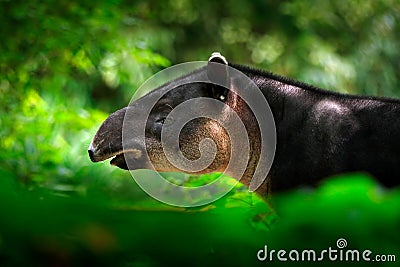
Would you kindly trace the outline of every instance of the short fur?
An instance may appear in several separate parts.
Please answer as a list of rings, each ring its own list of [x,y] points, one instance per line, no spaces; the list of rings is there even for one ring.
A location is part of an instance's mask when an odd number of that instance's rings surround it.
[[[303,185],[315,185],[323,178],[342,173],[363,171],[375,177],[384,185],[389,187],[398,185],[400,180],[400,101],[395,99],[365,96],[347,95],[324,90],[304,83],[266,72],[239,65],[230,66],[242,72],[255,82],[267,99],[275,119],[277,135],[276,153],[272,167],[266,181],[256,192],[265,196],[270,190],[275,191],[290,189]],[[189,99],[199,97],[208,97],[218,99],[235,110],[243,122],[249,134],[251,152],[246,171],[241,181],[248,186],[259,159],[260,145],[260,133],[257,122],[251,110],[234,92],[207,83],[193,83],[177,87],[165,95],[153,109],[146,125],[146,147],[132,147],[136,152],[147,150],[153,164],[158,171],[179,171],[171,165],[165,157],[160,142],[160,134],[162,127],[162,119],[172,108]],[[230,146],[228,134],[218,123],[205,119],[199,119],[191,122],[185,127],[180,135],[180,143],[183,154],[190,159],[199,158],[198,143],[205,138],[211,138],[217,144],[218,152],[215,161],[203,173],[224,170],[230,157]],[[105,121],[96,134],[89,149],[89,154],[92,161],[100,161],[115,156],[111,163],[121,168],[127,169],[123,154],[127,154],[131,151],[124,151],[122,145],[122,123],[127,107],[114,113]],[[176,81],[172,81],[150,93],[160,93],[167,88],[173,87]],[[145,96],[129,107],[140,112],[140,104],[147,98]],[[134,168],[148,168],[149,164],[138,159]],[[205,70],[201,69],[179,79],[184,79],[192,75],[202,75]]]

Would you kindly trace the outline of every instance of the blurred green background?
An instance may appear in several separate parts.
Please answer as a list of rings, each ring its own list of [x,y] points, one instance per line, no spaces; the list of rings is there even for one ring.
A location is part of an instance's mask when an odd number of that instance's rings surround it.
[[[163,68],[186,61],[207,60],[211,52],[219,51],[231,62],[249,65],[301,80],[331,90],[355,94],[400,97],[400,2],[396,0],[319,1],[315,0],[271,1],[187,1],[183,0],[153,1],[52,1],[1,1],[0,6],[0,229],[0,265],[5,266],[78,266],[95,265],[130,266],[159,266],[189,262],[193,265],[253,265],[257,263],[256,252],[266,244],[275,248],[333,248],[338,238],[346,238],[351,248],[370,249],[377,253],[396,254],[400,262],[400,191],[382,189],[371,177],[357,174],[330,179],[315,190],[302,189],[274,196],[268,205],[240,186],[226,197],[211,205],[194,209],[182,209],[165,206],[146,196],[135,183],[129,173],[112,167],[107,163],[92,164],[87,155],[87,148],[96,130],[109,113],[127,105],[135,90],[148,78]],[[197,177],[187,177],[187,181],[197,183]],[[383,266],[397,266],[393,262]],[[207,181],[211,176],[199,178]]]

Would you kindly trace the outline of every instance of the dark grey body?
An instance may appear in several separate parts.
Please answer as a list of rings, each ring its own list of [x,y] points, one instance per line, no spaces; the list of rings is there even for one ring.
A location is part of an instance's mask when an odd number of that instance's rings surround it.
[[[365,172],[370,174],[385,186],[391,187],[399,184],[400,179],[400,100],[347,95],[330,92],[309,85],[272,74],[237,65],[230,65],[239,70],[254,81],[267,99],[275,119],[277,138],[276,152],[272,167],[264,185],[256,191],[262,195],[272,191],[284,190],[304,185],[315,185],[323,178],[346,172]],[[257,163],[260,147],[260,132],[253,114],[248,107],[234,92],[208,84],[198,83],[178,87],[165,95],[151,113],[146,128],[146,147],[133,147],[138,164],[133,168],[148,168],[147,163],[141,161],[136,152],[146,149],[158,171],[176,171],[159,155],[163,152],[158,141],[162,125],[161,118],[180,103],[188,99],[203,96],[217,99],[232,107],[240,116],[250,135],[250,159],[245,173],[242,182],[248,185]],[[198,155],[197,147],[201,138],[212,138],[216,144],[219,152],[214,163],[203,173],[223,170],[229,157],[229,144],[226,133],[222,129],[216,133],[215,130],[218,125],[210,125],[210,121],[200,119],[191,122],[184,128],[180,137],[180,142],[183,153],[187,158],[195,159]],[[111,163],[121,168],[127,169],[123,155],[133,151],[123,150],[121,142],[122,123],[126,108],[114,113],[102,124],[88,151],[92,161],[100,161],[115,156]],[[153,94],[175,85],[173,81],[149,93]],[[145,96],[136,102],[131,108],[140,110],[141,101],[146,100]],[[190,75],[201,75],[201,70]]]
[[[269,103],[274,114],[277,132],[277,148],[274,162],[270,174],[272,178],[272,188],[277,190],[290,188],[304,184],[315,184],[323,178],[337,174],[351,172],[366,172],[377,178],[383,185],[391,187],[400,184],[400,100],[348,95],[330,92],[268,73],[261,72],[235,66],[256,81]]]

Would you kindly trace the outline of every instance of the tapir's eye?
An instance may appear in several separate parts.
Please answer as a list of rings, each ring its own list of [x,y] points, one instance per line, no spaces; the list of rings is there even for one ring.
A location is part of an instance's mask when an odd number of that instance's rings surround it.
[[[163,117],[161,118],[156,120],[155,122],[160,124],[164,124],[166,119],[167,118]]]
[[[160,125],[164,125],[167,117],[173,108],[172,107],[170,104],[162,104],[164,105],[160,105],[156,110],[157,115],[156,116],[155,120],[155,124]]]

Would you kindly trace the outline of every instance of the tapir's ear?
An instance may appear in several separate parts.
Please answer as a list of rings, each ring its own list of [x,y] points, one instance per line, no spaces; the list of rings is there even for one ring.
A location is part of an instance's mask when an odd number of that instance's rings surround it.
[[[214,52],[209,59],[207,69],[207,74],[210,81],[216,85],[211,87],[213,91],[213,97],[220,100],[224,101],[226,98],[229,91],[230,84],[229,82],[228,63],[224,56],[223,56],[218,52]]]
[[[222,64],[227,65],[228,65],[228,63],[225,57],[223,56],[218,52],[213,52],[210,57],[209,60],[209,62],[213,62]]]

